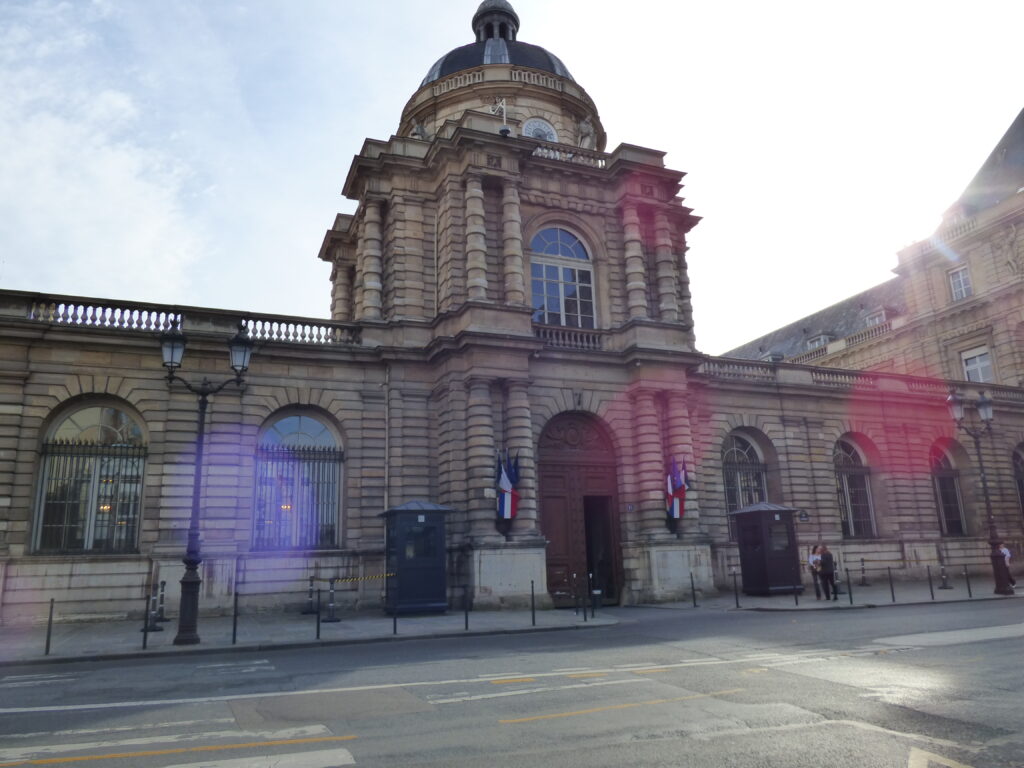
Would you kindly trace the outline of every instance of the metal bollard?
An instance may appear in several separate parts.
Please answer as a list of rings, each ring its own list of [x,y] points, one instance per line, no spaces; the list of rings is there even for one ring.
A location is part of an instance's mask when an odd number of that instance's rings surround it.
[[[734,568],[732,571],[732,576],[734,591],[735,605],[738,609],[740,606],[738,591],[737,574]]]
[[[397,635],[397,617],[398,619],[397,605],[393,614],[393,635]]]
[[[146,619],[146,624],[143,629],[144,632],[154,632],[163,631],[163,628],[157,622],[157,613],[158,585],[154,583],[152,586],[152,590],[148,596],[147,600]]]
[[[321,591],[318,587],[317,592],[315,615],[316,615],[316,639],[319,640],[321,636]]]
[[[468,632],[469,626],[469,598],[468,585],[463,585],[463,601],[464,623],[464,630]]]
[[[332,577],[329,581],[328,615],[328,616],[321,620],[325,623],[336,623],[340,621],[335,612],[336,608],[335,601],[335,586],[336,578]]]
[[[848,592],[849,604],[853,606],[853,598],[852,581],[850,578],[849,571],[850,570],[846,569]]]
[[[799,592],[800,590],[797,585],[794,585],[793,590],[794,602],[796,607],[799,607]]]
[[[596,608],[598,604],[598,600],[603,593],[601,589],[591,589],[591,618],[596,618]]]
[[[969,598],[973,598],[971,587],[968,568],[966,564],[964,566],[964,575]]]
[[[55,599],[51,597],[50,602],[45,645],[45,650],[44,655],[49,655],[51,646],[52,625],[53,623],[54,607]]]
[[[237,639],[238,611],[239,595],[237,589],[235,590],[233,601],[233,610],[232,633],[232,645],[236,645]]]
[[[834,586],[834,597],[844,593],[841,587],[842,581],[841,577],[842,567],[839,559],[837,556],[835,559]]]
[[[535,593],[534,580],[531,580],[531,618],[532,626],[536,626],[536,614],[535,597]]]
[[[146,594],[144,608],[144,623],[142,628],[143,638],[142,649],[146,651],[148,643],[149,622],[148,618],[149,602],[150,599],[148,594]]]
[[[161,623],[170,621],[170,619],[165,616],[165,593],[166,581],[162,579],[159,583],[159,598],[157,616],[156,621],[161,622]]]
[[[314,605],[314,577],[310,575],[309,579],[307,599],[307,605],[302,611],[302,615],[311,615],[317,612],[317,611]]]
[[[944,564],[940,564],[940,576],[941,582],[938,589],[943,590],[953,589],[953,586],[949,584],[948,577]]]
[[[577,587],[576,582],[576,574],[572,572],[571,579],[571,586],[570,584],[571,591],[574,601],[574,615],[578,616],[579,612],[579,607],[578,600],[579,600]]]
[[[693,605],[694,609],[698,607],[696,594],[695,583],[693,573],[694,572],[690,571],[691,593]]]
[[[859,586],[864,587],[870,586],[866,578],[865,559],[861,557],[860,561],[861,565],[861,576]]]
[[[892,601],[894,603],[896,602],[892,574],[891,566],[887,566],[888,578],[890,589]]]
[[[935,599],[933,584],[930,568],[930,564],[926,566],[926,571],[929,588],[930,592],[931,600]]]

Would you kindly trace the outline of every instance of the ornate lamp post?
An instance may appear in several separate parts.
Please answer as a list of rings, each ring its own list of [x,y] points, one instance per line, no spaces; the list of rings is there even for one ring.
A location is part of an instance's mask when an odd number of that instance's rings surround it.
[[[187,538],[186,552],[184,557],[185,573],[181,581],[181,596],[177,634],[172,643],[178,645],[198,644],[200,640],[197,632],[198,614],[198,603],[201,579],[198,573],[198,566],[201,562],[199,521],[200,515],[200,499],[205,430],[205,421],[209,395],[215,394],[231,383],[240,386],[244,383],[243,374],[248,370],[253,344],[244,325],[240,323],[238,332],[229,342],[230,367],[234,370],[235,376],[216,385],[204,377],[200,384],[194,385],[178,376],[175,371],[181,366],[187,340],[176,324],[160,336],[163,364],[167,371],[166,379],[169,387],[176,381],[198,397],[198,412],[196,446],[191,512]]]
[[[979,470],[986,510],[986,517],[991,550],[990,555],[994,578],[996,594],[1011,595],[1015,593],[1010,585],[1008,569],[1003,555],[999,550],[999,539],[995,524],[980,439],[982,435],[991,433],[994,416],[992,400],[982,392],[976,401],[970,403],[976,410],[982,425],[973,427],[965,423],[965,399],[952,389],[946,401],[952,417],[957,427],[973,439]]]

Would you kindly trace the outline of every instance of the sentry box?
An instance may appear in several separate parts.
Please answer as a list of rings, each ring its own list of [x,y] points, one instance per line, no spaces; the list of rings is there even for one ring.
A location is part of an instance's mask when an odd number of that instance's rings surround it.
[[[446,572],[447,556],[446,549],[445,516],[452,509],[427,502],[413,501],[388,510],[382,514],[386,525],[386,559],[388,576],[386,581],[385,610],[388,614],[443,613],[448,609]]]
[[[742,580],[742,591],[748,595],[761,595],[802,593],[801,566],[793,519],[795,509],[765,502],[760,502],[728,513],[734,518],[737,532]]]

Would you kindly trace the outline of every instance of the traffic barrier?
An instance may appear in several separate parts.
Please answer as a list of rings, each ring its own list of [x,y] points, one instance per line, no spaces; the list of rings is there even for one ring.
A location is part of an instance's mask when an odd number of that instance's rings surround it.
[[[50,598],[49,613],[45,644],[45,650],[44,655],[49,655],[51,646],[52,625],[53,623],[54,608],[55,598]]]
[[[329,581],[328,614],[329,615],[321,620],[324,623],[335,623],[340,622],[340,618],[336,615],[335,588],[336,579],[332,578]]]
[[[163,627],[159,625],[157,617],[158,586],[155,582],[147,598],[147,602],[145,618],[145,623],[142,631],[145,633],[163,631]],[[145,647],[145,637],[144,639],[144,649]]]
[[[159,583],[159,599],[157,616],[156,621],[163,623],[171,620],[165,616],[165,593],[166,581],[162,579]]]

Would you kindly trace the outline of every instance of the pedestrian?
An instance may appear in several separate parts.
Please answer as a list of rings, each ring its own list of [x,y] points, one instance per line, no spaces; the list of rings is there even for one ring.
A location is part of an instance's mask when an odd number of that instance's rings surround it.
[[[1003,542],[996,542],[1000,552],[1003,556],[1007,572],[1008,581],[1010,586],[1015,588],[1016,583],[1010,571],[1011,552],[1005,545]]]
[[[815,590],[816,599],[820,600],[822,596],[819,578],[819,566],[821,558],[819,545],[816,544],[811,547],[807,561],[809,570]]]
[[[838,594],[835,581],[835,559],[825,543],[819,546],[820,559],[819,564],[819,574],[821,582],[821,586],[825,600],[829,600],[832,594],[831,600],[838,600]]]

